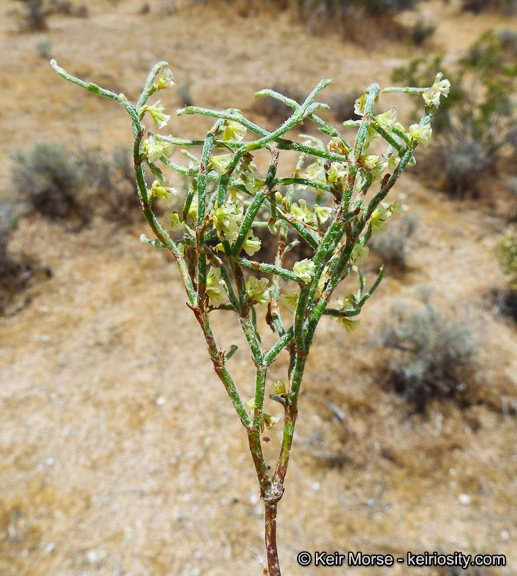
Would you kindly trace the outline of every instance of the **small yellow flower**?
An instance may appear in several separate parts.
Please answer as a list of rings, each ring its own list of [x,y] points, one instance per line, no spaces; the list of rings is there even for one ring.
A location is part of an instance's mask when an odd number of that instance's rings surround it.
[[[227,170],[228,166],[233,158],[233,154],[225,154],[221,155],[210,157],[210,162],[211,168],[215,169],[221,176],[226,170]]]
[[[299,296],[299,292],[291,292],[287,294],[280,294],[280,303],[288,309],[293,312],[296,310],[298,302]]]
[[[198,205],[198,201],[196,200],[192,200],[188,212],[188,214],[194,223],[197,219]]]
[[[254,277],[252,275],[246,283],[246,288],[249,300],[255,300],[259,304],[264,307],[268,305],[269,299],[269,295],[268,280],[265,278],[258,280]]]
[[[321,224],[325,223],[329,218],[332,212],[332,208],[323,206],[315,206],[314,208],[316,215],[318,219]]]
[[[183,226],[179,214],[175,212],[166,212],[164,216],[164,228],[169,231],[176,231],[183,230]]]
[[[374,181],[380,178],[384,170],[388,165],[388,161],[385,157],[380,158],[380,157],[374,154],[369,154],[360,157],[361,163],[370,169],[370,173]]]
[[[356,115],[363,116],[364,114],[366,102],[366,94],[364,94],[354,102],[354,111]]]
[[[405,207],[402,201],[400,200],[395,200],[395,201],[391,203],[388,207],[388,209],[391,213],[392,214],[401,214],[405,212]]]
[[[308,258],[303,260],[295,263],[293,267],[293,272],[299,279],[305,283],[309,283],[314,275],[314,262]]]
[[[245,241],[243,245],[243,249],[250,257],[261,248],[261,243],[260,239],[255,236],[254,235],[252,230],[249,230]]]
[[[338,322],[345,328],[346,332],[347,335],[353,333],[358,327],[360,323],[359,319],[354,320],[350,318],[346,317],[339,317]]]
[[[287,393],[285,381],[281,379],[277,381],[273,384],[275,392],[278,395],[282,395]]]
[[[348,175],[348,170],[346,165],[342,163],[336,162],[332,162],[327,174],[327,179],[329,183],[333,183],[339,180],[345,179]]]
[[[409,133],[411,137],[419,142],[425,149],[429,146],[432,134],[432,129],[430,123],[423,126],[417,125],[419,124],[415,124],[410,126]]]
[[[142,146],[142,150],[147,157],[148,162],[154,163],[162,157],[162,156],[169,157],[171,156],[174,148],[172,144],[168,142],[164,141],[155,141],[154,138],[150,138],[143,141]]]
[[[433,85],[433,88],[439,91],[443,96],[447,97],[449,93],[451,85],[450,81],[447,79],[443,79],[442,81],[443,75],[442,73],[438,73],[436,76],[435,81]]]
[[[166,203],[171,203],[173,196],[177,194],[177,190],[169,186],[167,180],[158,181],[160,180],[154,180],[151,189],[151,193],[153,196],[158,198]]]
[[[358,244],[353,248],[350,258],[350,262],[357,266],[361,265],[367,258],[369,253],[369,248]]]
[[[265,182],[264,180],[257,178],[252,174],[247,172],[240,173],[240,175],[246,189],[250,194],[256,194],[263,186]]]
[[[379,126],[385,130],[389,131],[393,126],[397,120],[397,112],[394,107],[386,112],[375,116],[375,119]]]
[[[225,295],[224,281],[221,278],[221,271],[217,268],[210,267],[209,271],[207,275],[206,289],[206,293],[211,303],[214,308],[218,308],[222,303],[224,299]]]
[[[223,133],[222,137],[223,141],[234,141],[238,142],[242,141],[246,133],[247,129],[239,123],[234,121],[228,121]]]
[[[164,114],[164,107],[159,99],[153,106],[147,105],[143,107],[144,112],[149,112],[158,130],[164,127],[170,119],[170,115]]]
[[[422,94],[422,96],[427,106],[439,106],[441,93],[440,91],[432,87],[425,90]]]
[[[171,87],[174,85],[174,78],[173,74],[169,68],[165,68],[156,83],[156,88],[159,90]]]
[[[308,166],[305,170],[303,176],[308,179],[319,182],[326,182],[325,171],[323,163],[315,162]]]
[[[230,201],[220,207],[215,209],[212,214],[213,223],[218,233],[219,237],[222,237],[229,242],[235,241],[238,235],[243,216],[243,208]]]

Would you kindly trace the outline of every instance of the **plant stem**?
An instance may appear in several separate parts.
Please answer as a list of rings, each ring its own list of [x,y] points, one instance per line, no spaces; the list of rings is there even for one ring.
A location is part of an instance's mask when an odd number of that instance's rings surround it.
[[[278,500],[272,501],[265,500],[265,538],[267,565],[267,572],[268,576],[281,576],[276,539],[276,526],[277,506]]]

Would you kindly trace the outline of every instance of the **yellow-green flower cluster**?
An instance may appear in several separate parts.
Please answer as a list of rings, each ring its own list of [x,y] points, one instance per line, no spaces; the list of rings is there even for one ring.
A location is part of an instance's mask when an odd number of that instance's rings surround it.
[[[360,319],[356,317],[351,318],[346,316],[341,316],[337,318],[338,321],[346,331],[347,335],[353,333],[358,327],[360,323]],[[353,301],[353,296],[349,296],[343,300],[337,300],[337,305],[341,311],[346,311],[354,308]]]
[[[302,282],[307,283],[311,282],[311,281],[314,276],[315,268],[314,262],[309,259],[305,259],[295,263],[293,267],[293,272]]]
[[[166,126],[167,123],[170,119],[170,115],[164,114],[164,106],[162,105],[160,99],[153,105],[144,105],[140,110],[141,115],[146,112],[149,112],[158,130]]]
[[[169,158],[172,154],[174,147],[170,142],[162,141],[164,140],[157,141],[151,136],[142,142],[142,151],[146,156],[149,163],[154,163],[158,160],[163,156]]]
[[[169,186],[168,182],[165,180],[154,180],[151,188],[151,192],[152,196],[158,198],[166,203],[171,203],[173,196],[177,194],[177,190]]]
[[[253,276],[252,275],[246,283],[246,288],[249,301],[255,301],[263,307],[267,306],[269,299],[269,294],[268,281],[266,278],[258,279]]]
[[[224,280],[221,279],[221,271],[217,268],[210,267],[207,277],[206,284],[206,293],[210,302],[214,308],[218,308],[222,303],[226,294]]]

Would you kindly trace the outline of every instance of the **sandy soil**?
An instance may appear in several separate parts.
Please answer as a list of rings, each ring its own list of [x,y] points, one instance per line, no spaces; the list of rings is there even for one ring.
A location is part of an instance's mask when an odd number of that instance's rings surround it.
[[[137,241],[145,223],[122,227],[97,218],[82,232],[34,216],[21,221],[10,248],[48,264],[54,277],[31,288],[29,305],[15,315],[0,319],[0,574],[7,576],[166,575],[176,576],[258,574],[262,543],[262,509],[244,434],[208,358],[171,258]],[[514,413],[517,400],[516,326],[492,313],[485,296],[504,282],[489,249],[491,238],[505,226],[503,221],[471,203],[457,204],[428,189],[409,174],[396,191],[419,217],[418,233],[411,239],[407,272],[390,274],[363,315],[362,328],[349,340],[334,322],[323,322],[310,357],[300,409],[299,428],[285,496],[279,508],[280,555],[285,574],[310,576],[322,573],[323,568],[300,568],[295,559],[300,550],[403,554],[424,551],[506,554],[508,566],[492,571],[501,576],[517,574],[517,438]],[[151,14],[140,15],[140,1],[90,2],[88,19],[53,16],[43,34],[19,33],[16,14],[22,12],[18,2],[6,0],[0,4],[1,159],[4,166],[11,150],[42,141],[101,146],[105,151],[131,142],[130,124],[117,106],[64,83],[34,49],[39,39],[48,38],[58,63],[81,77],[136,98],[150,68],[157,60],[168,60],[179,84],[190,83],[195,104],[211,107],[238,106],[259,121],[268,123],[253,108],[253,92],[278,82],[308,92],[323,76],[336,79],[330,93],[365,86],[375,80],[386,86],[392,68],[421,51],[383,43],[371,51],[341,41],[334,35],[311,37],[289,12],[238,17],[221,6],[207,7],[177,2],[171,13],[159,13],[165,2],[150,2]],[[417,303],[420,286],[428,287],[443,313],[472,324],[479,351],[473,405],[462,409],[451,402],[432,403],[426,415],[415,415],[405,401],[380,385],[386,352],[380,345],[380,333],[396,300]],[[515,28],[516,21],[493,14],[476,17],[459,13],[457,4],[432,1],[421,6],[439,24],[431,49],[448,49],[451,62],[486,28]],[[248,354],[239,351],[230,363],[242,390],[252,390]],[[363,575],[442,574],[437,569],[397,567],[360,570]],[[216,326],[223,349],[243,339],[224,314]],[[180,118],[172,124],[175,133],[201,134],[207,125],[194,118]],[[172,90],[161,99],[172,110],[181,103]],[[8,194],[8,170],[0,175],[0,194]],[[270,378],[285,368],[285,358],[280,358]],[[333,406],[344,412],[339,420]]]

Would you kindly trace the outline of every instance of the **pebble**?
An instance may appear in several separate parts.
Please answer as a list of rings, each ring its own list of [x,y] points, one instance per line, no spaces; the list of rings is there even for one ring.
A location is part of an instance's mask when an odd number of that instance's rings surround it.
[[[90,564],[93,564],[97,562],[99,558],[99,556],[96,550],[94,549],[87,552],[87,558]]]
[[[46,466],[51,467],[55,464],[55,458],[53,457],[48,457],[45,461]]]
[[[458,497],[459,502],[463,505],[468,505],[470,504],[472,499],[470,498],[472,497],[467,494],[460,494]]]
[[[50,542],[45,546],[44,551],[46,554],[50,554],[55,549],[56,545],[56,543],[54,542]]]
[[[504,530],[500,532],[500,537],[504,540],[508,540],[510,537],[510,533],[506,530]]]
[[[50,341],[50,336],[48,335],[43,335],[41,338],[41,342],[46,343]]]
[[[164,406],[166,402],[165,398],[160,396],[156,400],[156,405],[160,407]]]
[[[314,492],[319,492],[321,488],[321,484],[318,482],[313,482],[312,484],[312,488]]]

